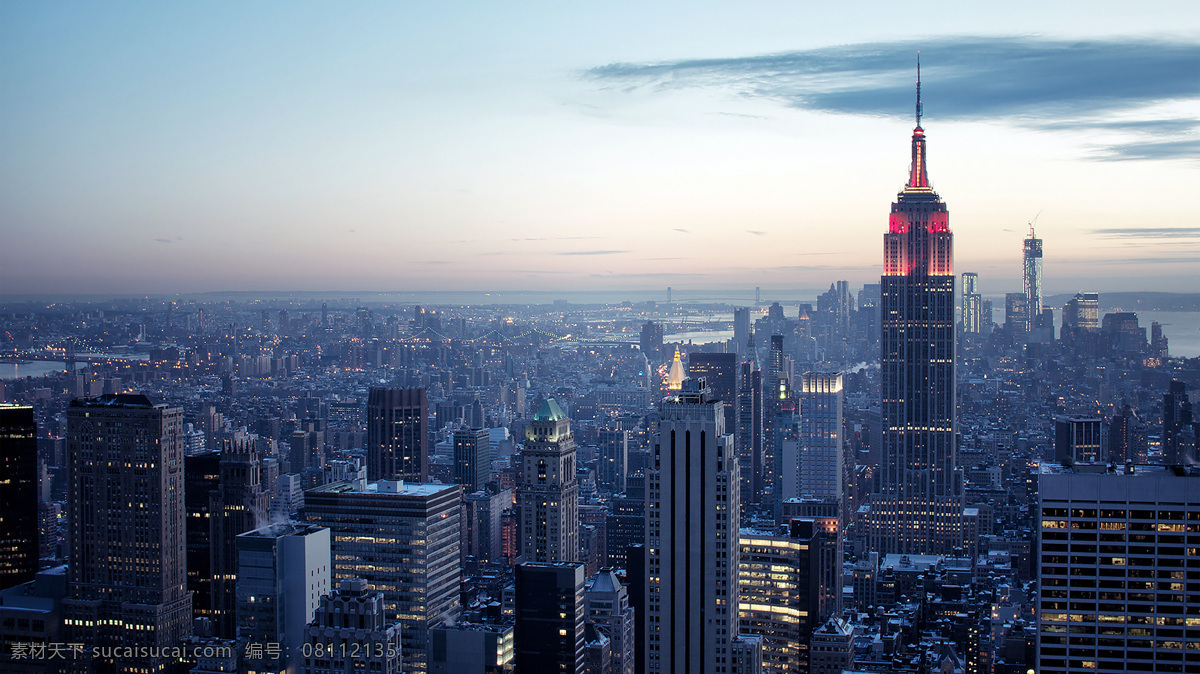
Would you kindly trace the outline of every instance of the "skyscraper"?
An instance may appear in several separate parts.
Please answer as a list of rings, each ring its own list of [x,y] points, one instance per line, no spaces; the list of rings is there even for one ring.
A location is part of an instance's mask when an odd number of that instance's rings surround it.
[[[428,405],[425,389],[395,389],[373,388],[369,391],[367,410],[367,428],[368,480],[403,480],[428,483],[428,433],[427,429]]]
[[[1024,241],[1023,250],[1023,289],[1027,299],[1029,323],[1025,332],[1031,332],[1035,327],[1034,323],[1042,312],[1042,279],[1043,241],[1035,236],[1034,228],[1031,222],[1029,234]]]
[[[963,282],[962,299],[962,328],[964,333],[982,333],[982,299],[979,292],[978,277],[977,273],[967,272],[962,275]]]
[[[1200,605],[1200,586],[1193,580],[1195,556],[1190,527],[1200,518],[1200,476],[1193,472],[1182,474],[1163,468],[1138,466],[1133,473],[1044,473],[1039,476],[1038,588],[1039,592],[1037,672],[1044,674],[1093,673],[1121,673],[1133,671],[1182,672],[1195,670],[1194,645],[1200,642],[1200,631],[1195,624],[1195,607]]]
[[[538,563],[528,562],[515,567],[515,664],[517,672],[550,672],[570,674],[583,674],[585,670],[584,647],[585,614],[584,609],[585,578],[583,565],[572,563]]]
[[[738,363],[736,353],[691,353],[688,358],[688,376],[692,378],[704,378],[712,399],[724,402],[724,409],[726,428],[731,429],[735,428],[737,417],[736,400],[738,372]]]
[[[386,620],[401,623],[404,671],[422,674],[427,668],[431,629],[445,622],[457,622],[461,612],[460,588],[461,564],[460,555],[462,495],[460,485],[425,484],[379,481],[359,490],[350,482],[337,482],[304,492],[307,523],[331,529],[334,580],[363,578],[373,590],[383,592]]]
[[[648,473],[647,554],[648,607],[648,672],[655,674],[711,673],[730,670],[733,643],[738,631],[738,530],[740,510],[739,468],[731,436],[725,432],[722,402],[709,400],[704,380],[687,379],[679,393],[662,400],[661,421],[653,445]]]
[[[490,454],[489,433],[487,429],[456,429],[453,434],[454,452],[454,481],[464,486],[465,493],[473,493],[484,488],[490,478]]]
[[[98,398],[73,401],[67,411],[69,557],[68,598],[63,602],[66,640],[91,646],[173,647],[191,633],[191,595],[187,592],[182,409],[159,404],[140,394],[109,394]],[[118,671],[158,671],[171,665],[170,658],[126,658],[108,663]]]
[[[743,503],[758,503],[763,490],[762,477],[762,438],[763,432],[762,373],[757,367],[757,363],[753,356],[754,350],[752,334],[748,341],[747,351],[749,359],[741,364],[741,382],[738,393],[737,402],[736,450],[740,466],[741,498]]]
[[[800,447],[798,464],[786,468],[798,471],[799,498],[828,500],[842,503],[846,495],[843,483],[844,454],[843,449],[842,376],[838,373],[809,373],[802,375],[801,390]]]
[[[0,477],[0,531],[0,589],[32,580],[39,569],[37,467],[37,428],[31,406],[0,404]]]
[[[236,555],[235,536],[253,530],[269,520],[270,495],[262,486],[261,459],[252,440],[226,441],[221,453],[219,489],[210,493],[210,548],[212,580],[211,610],[217,637],[231,639],[236,637],[236,586],[238,562]]]
[[[315,616],[321,597],[331,590],[331,564],[330,531],[322,527],[288,523],[267,526],[240,534],[234,538],[238,561],[237,602],[238,636],[260,645],[271,644],[275,646],[246,652],[248,671],[264,674],[298,671],[303,659],[303,645],[307,642],[306,626]]]
[[[873,501],[871,513],[873,548],[881,553],[948,554],[962,543],[962,482],[956,455],[954,276],[948,210],[928,181],[925,132],[921,126],[920,78],[918,73],[916,113],[917,124],[912,137],[912,160],[908,182],[892,206],[888,233],[884,237],[884,273],[881,279],[881,403],[883,446],[881,489]]]
[[[1166,465],[1191,465],[1200,459],[1197,450],[1198,439],[1200,439],[1200,420],[1196,420],[1192,405],[1187,394],[1185,381],[1173,380],[1169,384],[1168,393],[1163,395],[1163,416],[1162,449],[1163,458]]]
[[[547,399],[527,427],[525,444],[522,454],[522,477],[519,493],[521,539],[521,554],[525,562],[573,562],[578,560],[580,551],[579,535],[578,486],[576,474],[576,446],[571,431],[570,420],[554,399]]]

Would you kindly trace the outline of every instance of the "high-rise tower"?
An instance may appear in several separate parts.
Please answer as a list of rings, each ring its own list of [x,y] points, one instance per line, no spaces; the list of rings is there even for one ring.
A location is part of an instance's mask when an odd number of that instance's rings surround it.
[[[427,430],[428,404],[425,389],[397,389],[371,388],[369,394],[367,409],[367,432],[368,480],[403,480],[417,482],[428,482],[428,434]]]
[[[892,206],[888,233],[884,237],[884,273],[881,279],[881,398],[883,450],[881,489],[871,505],[871,537],[873,549],[882,553],[945,554],[962,545],[962,488],[956,453],[954,277],[952,259],[952,241],[947,208],[929,183],[926,162],[926,141],[921,119],[920,81],[918,68],[916,123],[912,138],[912,159],[909,181]]]
[[[1028,303],[1029,324],[1026,331],[1030,332],[1037,326],[1033,325],[1042,312],[1042,277],[1043,241],[1035,236],[1034,228],[1031,222],[1029,233],[1023,244],[1023,287]]]
[[[982,298],[979,291],[978,274],[971,272],[962,273],[963,287],[962,292],[962,330],[966,333],[982,333]]]
[[[69,560],[68,571],[68,597],[63,603],[65,631],[68,642],[83,644],[89,653],[93,647],[136,647],[138,656],[124,659],[100,655],[95,663],[99,670],[142,673],[160,671],[174,666],[174,658],[163,655],[191,634],[191,594],[187,592],[183,444],[183,410],[155,402],[140,394],[109,394],[95,399],[73,400],[67,412]]]
[[[0,404],[0,478],[0,589],[5,588],[32,580],[39,568],[37,475],[38,471],[36,429],[32,406]]]
[[[580,553],[578,499],[579,488],[576,476],[576,447],[568,418],[554,399],[547,399],[527,427],[525,444],[522,454],[522,480],[519,491],[521,553],[525,562],[561,563],[577,561]]]
[[[662,420],[654,440],[647,475],[647,530],[646,534],[648,595],[647,671],[655,674],[732,672],[733,643],[738,631],[738,526],[740,514],[739,464],[733,450],[733,437],[725,432],[723,402],[709,399],[704,380],[685,380],[678,394],[662,400]]]

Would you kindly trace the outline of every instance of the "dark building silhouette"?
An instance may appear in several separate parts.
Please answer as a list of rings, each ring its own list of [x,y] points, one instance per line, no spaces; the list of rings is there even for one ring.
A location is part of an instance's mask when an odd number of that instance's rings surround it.
[[[643,326],[640,333],[640,343],[641,349],[648,361],[652,366],[661,360],[664,338],[664,330],[662,324],[650,321]]]
[[[1055,418],[1055,460],[1077,463],[1094,463],[1104,460],[1101,438],[1101,419],[1097,417],[1073,417],[1061,416]]]
[[[38,470],[36,424],[31,406],[0,404],[0,589],[27,582],[33,579],[39,568],[38,509],[37,474]]]
[[[67,411],[69,557],[68,598],[63,601],[66,641],[91,647],[172,647],[191,634],[191,595],[187,593],[182,409],[159,404],[140,394],[110,394],[98,398],[73,401]],[[100,658],[93,664],[121,671],[154,671],[170,665],[174,659],[157,657],[109,659]]]
[[[741,363],[740,385],[737,400],[738,417],[737,417],[735,450],[737,454],[740,467],[740,490],[743,504],[760,503],[763,487],[762,460],[763,413],[762,388],[762,373],[754,359]],[[748,350],[751,355],[754,349],[752,336]]]
[[[367,408],[367,427],[368,481],[401,480],[424,483],[429,481],[428,456],[428,433],[427,429],[428,405],[425,388],[397,389],[373,388],[369,392]]]
[[[515,568],[515,620],[514,632],[515,672],[561,672],[583,674],[585,666],[584,629],[585,623],[584,606],[585,578],[583,565],[572,563],[524,563]]]
[[[1200,461],[1200,453],[1196,450],[1200,436],[1200,424],[1193,414],[1193,406],[1188,397],[1185,382],[1172,380],[1169,385],[1169,390],[1163,397],[1163,417],[1162,450],[1165,465],[1193,465]]]
[[[236,535],[254,530],[268,522],[270,506],[270,494],[263,488],[261,458],[253,443],[248,441],[226,441],[223,446],[219,462],[220,482],[218,489],[210,493],[210,509],[212,592],[212,610],[216,637],[233,640],[237,635],[237,601],[236,584],[239,563],[236,554]]]
[[[187,571],[187,587],[193,598],[193,613],[195,617],[213,618],[212,591],[213,578],[211,554],[211,494],[220,487],[220,464],[221,454],[216,452],[185,456],[185,492]]]
[[[490,450],[489,433],[487,429],[479,428],[475,429],[461,429],[453,431],[454,459],[454,474],[455,482],[464,486],[464,493],[472,493],[482,490],[490,478]]]
[[[884,273],[881,279],[881,405],[883,436],[880,489],[871,506],[872,549],[882,553],[947,554],[962,545],[962,479],[957,464],[956,444],[954,273],[952,261],[952,238],[947,207],[928,182],[925,133],[920,124],[921,106],[918,76],[916,113],[917,123],[912,138],[912,158],[909,181],[892,206],[888,232],[884,237]]]
[[[720,400],[725,403],[724,409],[726,429],[736,429],[737,413],[736,405],[737,395],[738,363],[736,353],[691,353],[688,358],[688,376],[692,378],[704,378],[712,399]]]

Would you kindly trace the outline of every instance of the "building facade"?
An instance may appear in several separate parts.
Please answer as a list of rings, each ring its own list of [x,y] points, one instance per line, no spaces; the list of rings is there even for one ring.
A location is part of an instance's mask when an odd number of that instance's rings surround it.
[[[517,672],[547,672],[583,674],[585,670],[585,650],[584,643],[585,621],[584,604],[585,578],[583,565],[574,563],[547,563],[527,562],[515,567],[515,666]]]
[[[522,454],[522,468],[519,498],[521,538],[521,556],[525,562],[555,563],[577,561],[580,552],[578,500],[579,490],[576,471],[576,447],[570,421],[554,399],[548,399],[527,426],[526,440]]]
[[[367,432],[368,480],[404,480],[423,483],[429,480],[428,402],[425,389],[395,389],[373,388],[369,391],[367,407]]]
[[[32,580],[39,569],[38,508],[37,474],[38,470],[36,427],[32,406],[0,404],[0,481],[0,590]]]
[[[429,629],[447,622],[456,622],[461,612],[461,560],[460,555],[462,498],[460,485],[402,483],[398,481],[378,481],[361,490],[346,482],[333,483],[305,492],[305,512],[308,523],[331,529],[334,580],[365,579],[371,590],[383,592],[386,620],[400,623],[405,672],[425,673],[430,645]]]
[[[723,403],[709,400],[704,380],[685,380],[679,393],[663,400],[658,434],[654,437],[647,475],[647,650],[647,671],[653,674],[712,673],[731,670],[733,642],[738,633],[738,528],[741,507],[738,463],[731,434],[725,433]]]
[[[1200,605],[1200,583],[1196,582],[1195,554],[1200,521],[1200,474],[1139,466],[1132,474],[1064,472],[1039,475],[1040,513],[1038,556],[1040,603],[1038,610],[1038,672],[1042,674],[1192,671],[1200,667],[1200,629],[1194,612]]]
[[[119,646],[174,647],[191,634],[191,595],[187,591],[182,409],[160,404],[140,394],[113,394],[73,401],[67,411],[69,559],[68,572],[69,597],[63,601],[65,632],[68,641],[90,647]],[[101,664],[117,671],[160,671],[175,664],[164,658],[128,658]]]
[[[930,185],[927,172],[925,132],[921,126],[920,85],[917,81],[917,124],[912,137],[912,159],[909,180],[892,207],[888,233],[884,235],[884,273],[881,279],[881,390],[882,438],[881,485],[871,505],[871,548],[886,553],[947,553],[962,544],[963,481],[957,465],[954,291],[952,240],[947,207]]]

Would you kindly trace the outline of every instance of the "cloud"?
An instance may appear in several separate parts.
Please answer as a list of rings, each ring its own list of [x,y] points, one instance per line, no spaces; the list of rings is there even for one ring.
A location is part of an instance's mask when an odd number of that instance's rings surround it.
[[[673,228],[673,231],[684,233],[690,233],[690,230],[683,228]]]
[[[759,230],[744,230],[748,233],[758,236],[766,236],[767,232]]]
[[[170,244],[173,243],[173,240],[165,238],[156,238],[154,239],[157,243],[158,242],[166,244]]]
[[[1152,227],[1148,228],[1108,228],[1094,229],[1093,233],[1103,238],[1126,238],[1143,239],[1147,238],[1162,239],[1179,239],[1200,238],[1200,227]]]
[[[893,116],[915,114],[913,81],[916,51],[922,51],[924,109],[941,120],[1006,119],[1022,125],[1052,131],[1111,131],[1164,140],[1106,147],[1095,159],[1159,159],[1200,156],[1200,142],[1180,137],[1197,129],[1200,120],[1184,118],[1110,121],[1114,114],[1139,113],[1148,118],[1145,108],[1157,103],[1200,99],[1196,80],[1200,43],[1144,38],[1061,40],[1014,37],[951,36],[929,40],[867,43],[744,57],[678,60],[653,63],[613,63],[585,71],[585,78],[620,90],[660,92],[688,88],[720,88],[741,97],[774,100],[788,107],[839,114]]]
[[[1107,146],[1098,151],[1097,158],[1110,161],[1119,161],[1157,159],[1168,159],[1184,157],[1200,157],[1200,140],[1176,140],[1172,141],[1141,143],[1132,143],[1121,145]]]
[[[586,256],[609,255],[628,253],[632,251],[626,250],[599,250],[595,251],[579,251],[559,252],[558,255],[567,256]]]

